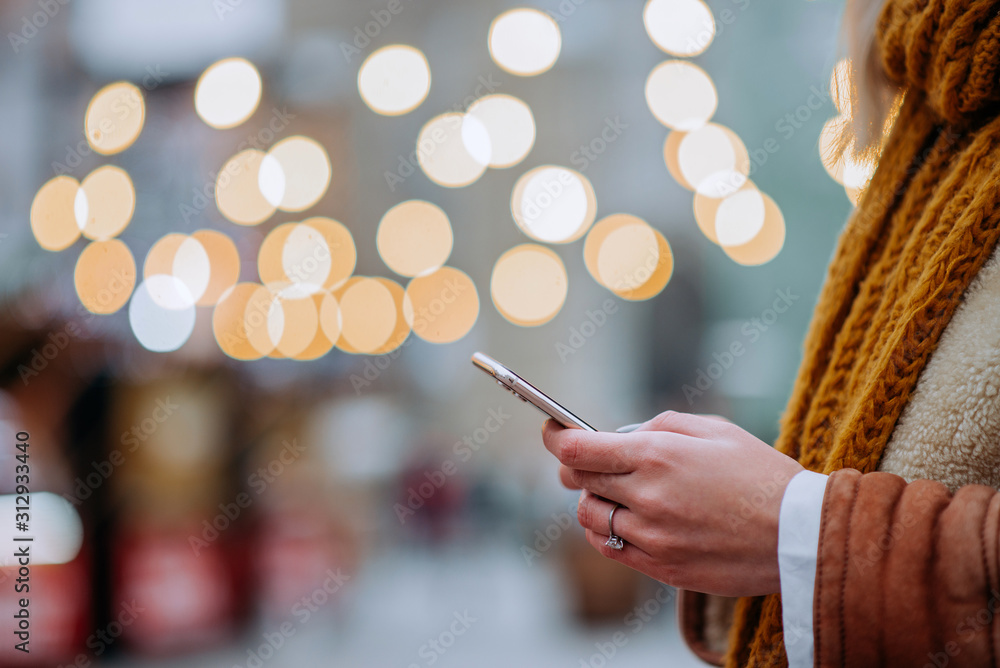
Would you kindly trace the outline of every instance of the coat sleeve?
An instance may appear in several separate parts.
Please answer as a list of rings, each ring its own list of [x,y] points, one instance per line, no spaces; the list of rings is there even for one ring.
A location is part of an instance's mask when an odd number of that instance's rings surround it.
[[[1000,495],[990,487],[974,485],[961,488],[953,497],[942,484],[930,481],[905,482],[901,477],[885,473],[865,474],[847,468],[831,475],[823,505],[813,609],[816,666],[874,665],[887,666],[998,666],[1000,627],[995,613],[1000,609],[998,537],[1000,533]]]

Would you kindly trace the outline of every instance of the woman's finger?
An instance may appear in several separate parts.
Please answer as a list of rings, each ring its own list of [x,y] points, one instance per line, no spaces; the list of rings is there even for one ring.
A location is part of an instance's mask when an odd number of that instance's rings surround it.
[[[637,546],[626,541],[622,550],[615,550],[605,544],[608,538],[607,534],[587,529],[585,533],[586,540],[600,553],[607,558],[617,561],[628,567],[656,578],[658,573],[656,560],[650,555]]]
[[[573,490],[583,489],[572,479],[573,470],[563,465],[560,465],[559,470],[559,477],[562,484],[567,488]]]
[[[609,518],[611,511],[616,502],[601,498],[585,490],[578,504],[577,511],[578,520],[582,527],[603,535],[606,541],[609,534]],[[613,523],[615,535],[619,536],[627,543],[634,545],[641,546],[645,544],[643,529],[640,521],[627,507],[621,506],[614,512]]]
[[[579,429],[569,429],[561,427],[552,420],[547,420],[543,432],[543,441],[546,447],[563,464],[571,468],[597,472],[620,473],[628,473],[635,469],[635,452],[642,439],[633,434],[617,434],[602,432],[590,432]]]
[[[671,411],[665,411],[639,426],[633,433],[637,433],[645,431],[663,431],[701,439],[711,438],[719,434],[720,429],[731,424],[726,421],[715,416],[707,416]]]
[[[613,499],[627,505],[632,502],[635,483],[634,476],[627,474],[599,473],[571,469],[570,479],[578,489],[585,489],[596,495],[609,499]]]

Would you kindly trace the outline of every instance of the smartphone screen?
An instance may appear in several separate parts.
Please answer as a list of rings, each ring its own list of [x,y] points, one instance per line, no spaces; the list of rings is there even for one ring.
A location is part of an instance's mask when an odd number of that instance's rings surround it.
[[[597,430],[529,383],[517,374],[491,357],[480,352],[475,352],[472,357],[473,364],[493,377],[500,386],[506,389],[522,400],[533,405],[546,415],[567,428],[575,428],[591,431]]]

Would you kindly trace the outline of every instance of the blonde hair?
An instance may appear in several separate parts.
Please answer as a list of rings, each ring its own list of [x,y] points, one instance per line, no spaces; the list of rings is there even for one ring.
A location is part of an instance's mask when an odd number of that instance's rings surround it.
[[[849,91],[851,120],[842,139],[844,147],[854,140],[856,154],[875,160],[894,109],[899,104],[900,88],[889,80],[881,64],[876,38],[877,23],[886,0],[847,0],[845,7],[841,30],[842,47],[851,64],[850,68],[834,74],[839,77],[847,77],[848,81],[837,81],[835,89],[839,91]]]

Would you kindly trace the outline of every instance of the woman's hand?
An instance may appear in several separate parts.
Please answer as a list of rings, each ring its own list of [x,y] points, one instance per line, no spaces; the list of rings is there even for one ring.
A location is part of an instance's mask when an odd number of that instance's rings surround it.
[[[803,467],[735,425],[716,418],[665,411],[631,433],[622,434],[566,429],[549,420],[543,430],[544,445],[561,461],[560,478],[566,487],[583,490],[577,514],[589,542],[604,555],[668,584],[697,591],[732,596],[745,596],[772,593],[780,591],[777,549],[780,504],[786,485]],[[624,506],[614,514],[614,531],[627,543],[621,552],[605,546],[608,535],[608,516],[616,501]]]

